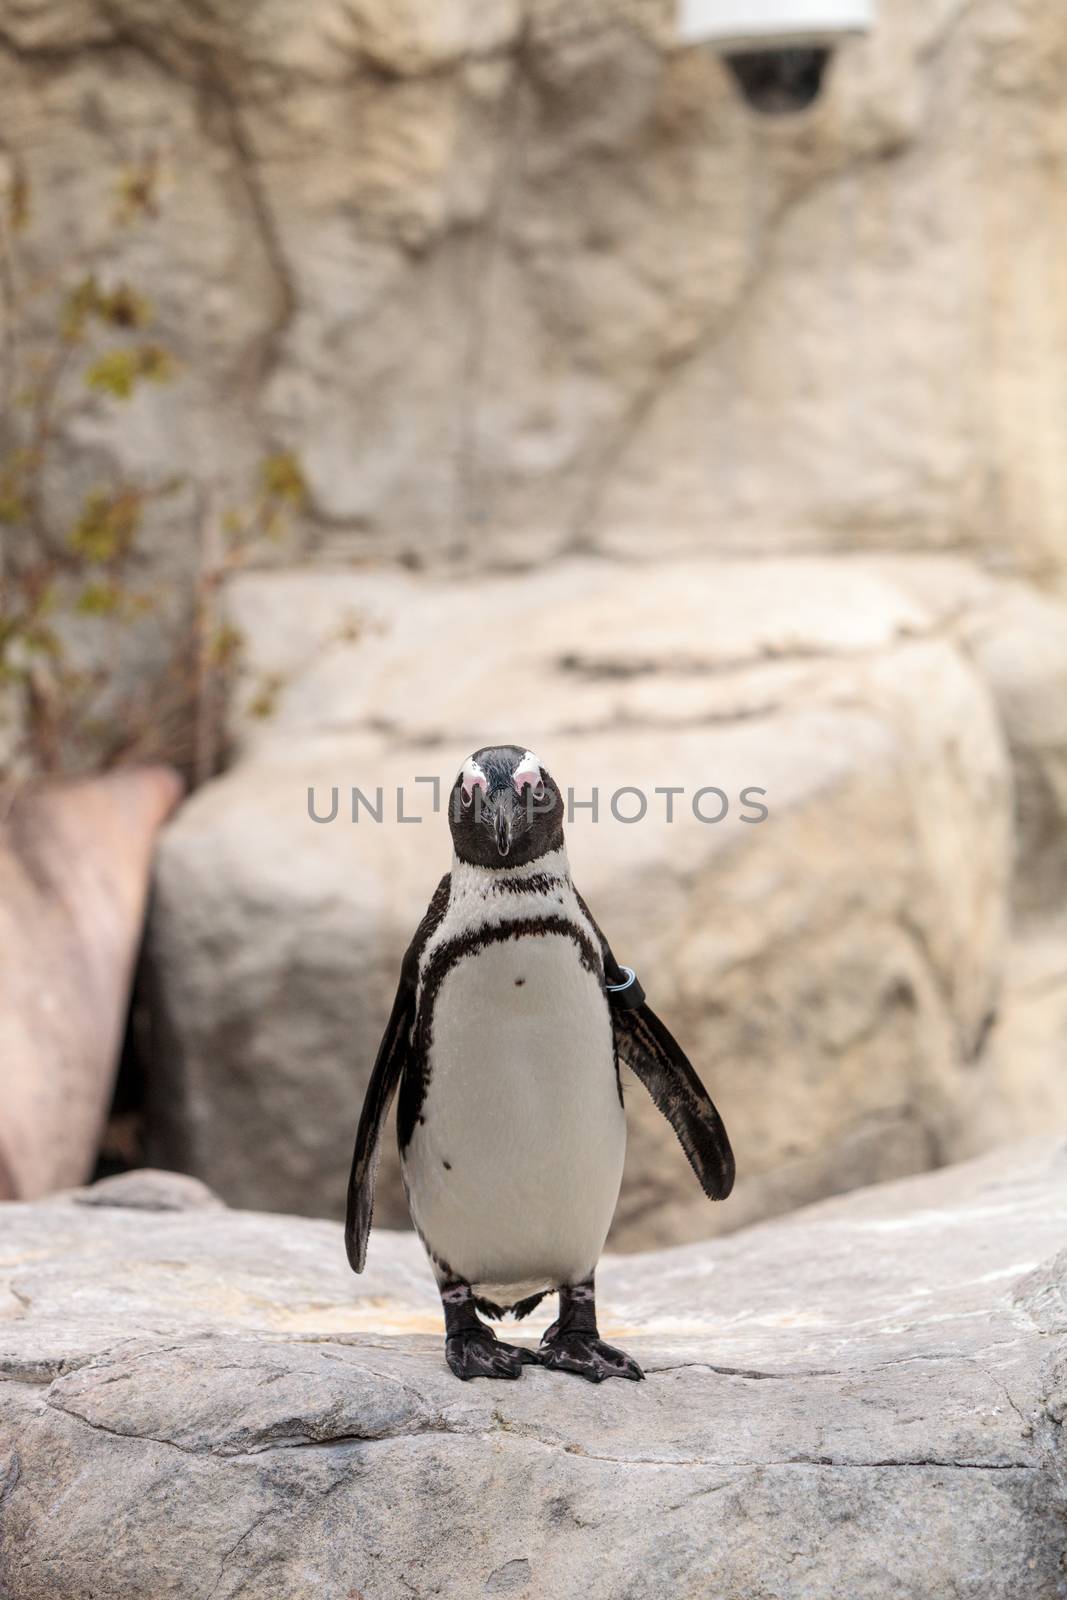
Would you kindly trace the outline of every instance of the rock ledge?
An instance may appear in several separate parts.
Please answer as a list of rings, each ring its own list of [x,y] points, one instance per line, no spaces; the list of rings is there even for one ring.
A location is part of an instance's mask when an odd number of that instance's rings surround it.
[[[713,1242],[603,1263],[602,1327],[643,1361],[649,1382],[596,1387],[533,1368],[517,1384],[456,1383],[443,1364],[433,1281],[411,1236],[376,1233],[365,1279],[348,1275],[337,1224],[214,1208],[144,1211],[153,1175],[138,1175],[138,1209],[72,1203],[78,1196],[4,1208],[0,1267],[0,1592],[6,1600],[280,1600],[505,1595],[527,1600],[578,1592],[592,1600],[714,1595],[715,1600],[1050,1597],[1065,1594],[1062,1429],[1067,1391],[1060,1376],[1067,1337],[1067,1150],[1046,1140],[925,1177],[865,1190]]]

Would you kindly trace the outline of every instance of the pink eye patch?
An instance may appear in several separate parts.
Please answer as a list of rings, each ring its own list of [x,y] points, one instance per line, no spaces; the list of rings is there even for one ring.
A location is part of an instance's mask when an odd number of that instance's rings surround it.
[[[544,781],[540,762],[532,752],[526,751],[514,772],[512,779],[516,792],[521,795],[527,786],[532,786],[535,791],[543,791]]]
[[[470,804],[476,789],[486,792],[488,787],[486,775],[478,764],[473,758],[469,758],[461,770],[462,790],[464,802]]]

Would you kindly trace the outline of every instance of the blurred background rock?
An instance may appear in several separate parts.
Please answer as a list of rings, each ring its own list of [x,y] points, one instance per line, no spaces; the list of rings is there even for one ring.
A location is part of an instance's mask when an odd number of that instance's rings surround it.
[[[1067,14],[1057,0],[883,0],[868,35],[842,41],[820,75],[794,56],[732,66],[716,48],[679,46],[672,6],[657,0],[312,0],[0,0],[0,149],[3,175],[0,693],[5,707],[2,882],[7,913],[0,983],[0,1182],[26,1195],[148,1160],[195,1174],[233,1204],[338,1215],[355,1120],[404,945],[449,857],[443,816],[413,827],[348,822],[348,793],[452,774],[470,748],[499,739],[527,741],[580,797],[600,787],[601,821],[581,812],[570,831],[576,880],[712,1088],[734,1137],[742,1179],[727,1207],[706,1206],[670,1136],[630,1086],[631,1155],[613,1242],[621,1249],[683,1241],[1067,1122],[1067,119]],[[70,902],[80,855],[105,848],[144,893],[150,840],[177,791],[155,772],[134,826],[96,827],[93,805],[116,818],[115,770],[165,761],[193,790],[160,836],[152,906],[125,1045],[119,1046],[141,901],[115,886],[93,914],[119,922],[107,996],[77,981],[96,936]],[[75,1020],[86,1111],[60,1162],[53,1132],[35,1164],[10,1085],[61,1071],[41,1010]],[[766,823],[666,821],[661,801],[634,827],[604,813],[620,785],[766,789]],[[40,827],[73,808],[83,836],[41,845]],[[307,788],[342,797],[330,827],[308,819]],[[394,1161],[379,1220],[407,1225]]]

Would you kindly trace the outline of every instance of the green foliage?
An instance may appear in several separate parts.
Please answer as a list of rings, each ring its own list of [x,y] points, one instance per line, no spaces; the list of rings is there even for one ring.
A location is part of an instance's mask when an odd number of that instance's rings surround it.
[[[158,383],[169,382],[173,369],[172,359],[159,345],[147,343],[138,346],[110,351],[93,362],[86,371],[86,382],[88,387],[124,400],[130,397],[138,383],[147,380]]]
[[[153,220],[160,215],[159,186],[159,171],[157,158],[151,155],[138,165],[130,168],[123,174],[118,187],[113,219],[116,226],[128,226],[140,220]]]
[[[153,613],[157,608],[155,598],[150,594],[130,590],[117,581],[89,581],[76,596],[74,608],[78,615],[93,617],[115,617],[130,621]]]
[[[0,456],[0,717],[6,710],[21,736],[0,778],[42,771],[85,770],[140,756],[172,760],[200,778],[214,770],[220,745],[221,681],[239,662],[242,642],[237,631],[215,617],[218,592],[227,575],[252,558],[265,539],[277,539],[307,500],[304,476],[296,456],[282,448],[261,461],[249,502],[189,530],[201,553],[200,567],[185,592],[145,592],[134,580],[144,564],[151,508],[183,487],[204,506],[208,498],[192,478],[177,474],[155,483],[121,479],[93,486],[65,522],[53,515],[50,470],[66,414],[88,390],[108,406],[126,403],[141,385],[170,383],[179,373],[172,354],[153,334],[153,307],[133,283],[107,281],[104,266],[109,240],[68,280],[57,285],[23,281],[18,241],[32,223],[32,196],[26,173],[18,166],[0,203],[0,409],[8,426]],[[172,631],[166,639],[169,664],[158,681],[120,694],[117,676],[123,632],[149,618]],[[150,159],[122,175],[112,217],[114,229],[151,226],[160,210],[158,166]],[[41,339],[41,304],[47,291],[54,306],[51,335]],[[268,715],[280,684],[265,697],[261,714]]]
[[[124,597],[120,588],[117,584],[109,582],[91,582],[86,584],[77,597],[75,604],[79,614],[89,616],[104,616],[113,615],[121,609]]]
[[[268,719],[275,714],[281,692],[285,683],[283,675],[270,673],[262,676],[256,690],[247,706],[248,714],[257,719]]]
[[[24,230],[29,220],[29,188],[27,176],[21,166],[16,166],[11,180],[7,201],[7,223],[11,234],[18,234]]]
[[[136,540],[142,524],[143,496],[133,489],[125,488],[115,494],[96,489],[87,496],[82,511],[69,536],[69,548],[89,564],[114,563],[129,553]]]
[[[23,521],[27,513],[27,507],[14,481],[5,478],[0,484],[0,525],[13,526]]]
[[[148,326],[152,316],[151,304],[124,282],[108,292],[103,290],[94,274],[89,274],[74,284],[63,296],[59,314],[59,332],[69,344],[81,343],[93,322],[119,330],[138,330]]]
[[[262,462],[260,472],[263,495],[269,499],[287,503],[299,511],[307,500],[307,486],[300,463],[292,452],[284,451],[270,455]]]
[[[238,661],[244,642],[243,637],[239,630],[231,624],[223,623],[217,627],[210,644],[209,657],[212,665],[217,668],[230,668]]]

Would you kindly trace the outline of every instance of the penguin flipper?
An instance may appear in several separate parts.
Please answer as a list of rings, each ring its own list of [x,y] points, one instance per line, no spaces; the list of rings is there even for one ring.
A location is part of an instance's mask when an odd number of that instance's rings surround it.
[[[374,1189],[384,1124],[411,1052],[411,1040],[416,1017],[418,963],[422,948],[444,915],[450,895],[450,874],[443,876],[403,960],[397,992],[367,1087],[357,1130],[348,1187],[345,1236],[347,1257],[354,1273],[364,1269],[373,1208]]]
[[[365,1264],[383,1127],[407,1058],[416,1010],[416,987],[402,975],[388,1023],[380,1045],[365,1096],[357,1130],[348,1187],[345,1240],[349,1263],[354,1273],[362,1272]]]
[[[655,1105],[670,1122],[706,1196],[714,1200],[726,1199],[733,1187],[735,1175],[734,1156],[722,1118],[678,1042],[646,1002],[633,1009],[612,1009],[616,1047],[621,1057],[647,1089]]]
[[[617,1054],[647,1089],[655,1105],[670,1122],[706,1196],[714,1200],[726,1199],[734,1186],[735,1160],[722,1118],[681,1047],[647,1002],[632,972],[621,967],[581,895],[577,898],[601,944]]]

